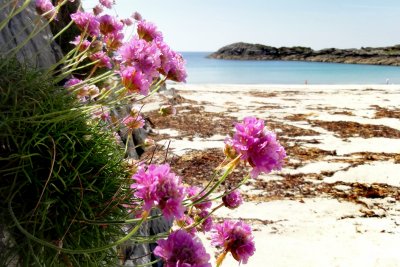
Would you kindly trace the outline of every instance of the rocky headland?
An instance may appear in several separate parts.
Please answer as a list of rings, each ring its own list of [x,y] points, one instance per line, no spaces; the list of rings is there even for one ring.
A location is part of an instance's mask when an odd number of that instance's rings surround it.
[[[319,50],[314,50],[309,47],[296,46],[292,47],[275,47],[259,44],[253,44],[240,42],[225,46],[208,56],[210,58],[219,59],[242,60],[275,60],[298,61],[327,62],[354,64],[392,65],[395,66],[400,66],[400,45],[385,47],[379,47],[375,48],[369,47],[363,47],[360,49],[346,49],[330,48]]]

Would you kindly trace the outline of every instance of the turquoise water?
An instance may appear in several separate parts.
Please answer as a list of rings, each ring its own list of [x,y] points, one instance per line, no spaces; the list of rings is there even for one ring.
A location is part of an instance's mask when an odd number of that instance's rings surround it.
[[[387,82],[395,84],[400,84],[400,67],[388,66],[348,64],[310,62],[282,61],[248,61],[226,60],[207,59],[208,52],[183,52],[182,54],[187,62],[187,68],[188,76],[187,83],[192,84],[206,83],[215,84],[304,84],[306,80],[310,84],[386,84]]]

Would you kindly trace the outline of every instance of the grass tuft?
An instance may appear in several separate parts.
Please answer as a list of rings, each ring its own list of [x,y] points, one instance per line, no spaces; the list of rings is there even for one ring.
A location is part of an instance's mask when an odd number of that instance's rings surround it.
[[[5,226],[9,241],[0,258],[0,266],[6,266],[14,260],[23,266],[108,266],[116,264],[117,254],[116,248],[111,248],[95,253],[79,253],[85,250],[108,245],[124,236],[123,226],[116,224],[96,224],[91,221],[121,221],[127,219],[128,215],[125,207],[129,202],[131,194],[129,187],[129,170],[123,161],[123,153],[111,133],[99,126],[88,123],[90,119],[76,101],[61,88],[54,85],[51,79],[12,60],[7,60],[0,68],[0,225]],[[65,253],[45,244],[51,244],[77,253]],[[18,226],[22,227],[29,235],[20,230]],[[40,242],[31,237],[36,237]]]

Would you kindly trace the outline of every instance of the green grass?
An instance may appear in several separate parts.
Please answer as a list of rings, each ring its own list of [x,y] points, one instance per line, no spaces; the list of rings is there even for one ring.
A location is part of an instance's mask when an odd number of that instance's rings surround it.
[[[24,266],[106,266],[115,265],[117,258],[116,248],[110,248],[94,253],[83,253],[85,250],[109,245],[124,236],[121,225],[88,223],[87,220],[102,221],[118,221],[126,219],[128,215],[124,205],[129,203],[131,194],[129,187],[129,171],[123,162],[123,153],[110,132],[105,131],[100,125],[88,123],[90,119],[75,100],[61,88],[54,85],[49,77],[45,77],[40,73],[26,68],[15,61],[3,59],[0,70],[0,223],[6,227],[12,240],[0,257],[0,266],[7,266],[14,257]],[[68,251],[72,250],[78,253],[65,252],[55,249],[51,245],[56,245]]]

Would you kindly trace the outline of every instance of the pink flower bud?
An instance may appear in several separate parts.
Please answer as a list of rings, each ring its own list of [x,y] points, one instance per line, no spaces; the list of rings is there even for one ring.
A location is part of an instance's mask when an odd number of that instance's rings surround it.
[[[159,113],[163,116],[176,115],[176,110],[174,106],[162,106],[160,109]]]

